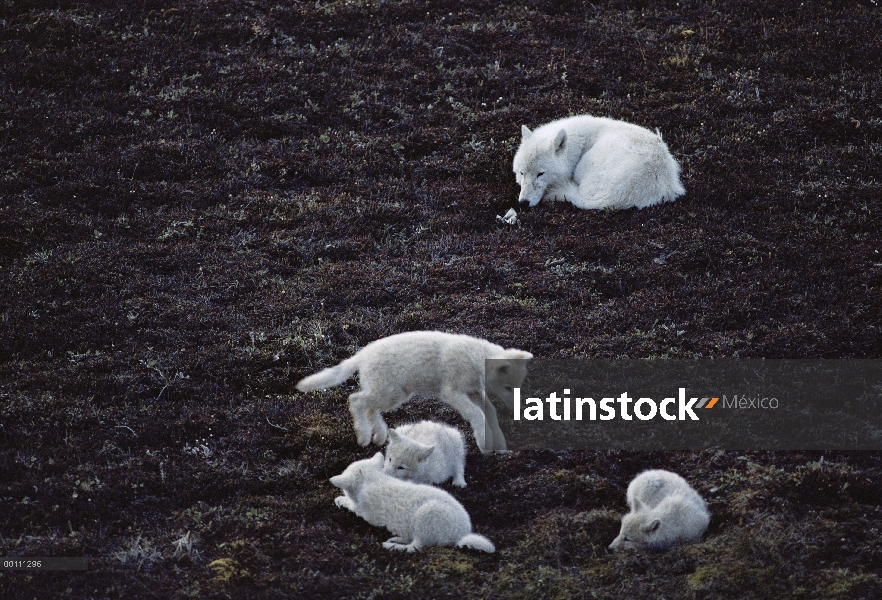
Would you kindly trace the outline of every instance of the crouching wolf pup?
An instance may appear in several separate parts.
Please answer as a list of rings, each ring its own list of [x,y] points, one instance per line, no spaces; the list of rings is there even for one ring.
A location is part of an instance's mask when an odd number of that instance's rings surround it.
[[[665,470],[649,470],[638,475],[628,486],[626,499],[631,511],[623,517],[619,536],[608,547],[614,550],[628,548],[662,550],[678,544],[698,541],[708,526],[710,516],[704,500],[683,478],[676,474]]]
[[[679,175],[680,169],[660,135],[639,126],[607,118],[582,115],[557,120],[531,131],[526,125],[522,126],[522,141],[513,161],[513,169],[521,188],[519,201],[534,206],[542,200],[567,200],[580,209],[623,209],[633,207],[642,208],[666,201],[670,201],[685,193]]]
[[[448,493],[435,487],[400,480],[383,473],[384,454],[378,452],[373,458],[355,462],[348,466],[342,474],[331,478],[330,482],[345,492],[334,500],[338,507],[349,509],[372,525],[386,528],[395,535],[382,545],[389,550],[405,550],[409,552],[435,546],[449,546],[466,547],[491,553],[495,551],[494,545],[485,537],[471,532],[470,518],[464,507]]]
[[[366,446],[372,441],[381,446],[386,443],[388,428],[380,413],[395,409],[416,394],[439,398],[457,410],[472,427],[477,445],[484,452],[506,449],[504,437],[499,427],[495,407],[486,399],[485,385],[509,406],[513,408],[513,388],[521,385],[526,375],[525,360],[533,357],[529,352],[503,348],[487,341],[468,336],[431,331],[418,331],[398,334],[374,341],[340,364],[303,379],[297,385],[298,390],[305,392],[339,386],[355,373],[359,373],[361,389],[349,396],[349,404],[359,445]],[[492,372],[485,373],[485,359],[496,359]],[[486,413],[486,433],[491,437],[485,440],[485,408]]]
[[[465,447],[462,435],[457,429],[431,420],[417,423],[402,425],[389,431],[389,444],[386,450],[384,471],[389,475],[401,479],[420,483],[437,484],[452,478],[452,485],[465,488],[464,470],[465,464]]]

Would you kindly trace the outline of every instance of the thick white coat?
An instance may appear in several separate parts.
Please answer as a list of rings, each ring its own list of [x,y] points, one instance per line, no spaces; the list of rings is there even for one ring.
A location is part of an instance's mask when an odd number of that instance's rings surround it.
[[[382,545],[387,549],[413,551],[435,546],[449,546],[466,547],[492,553],[496,548],[486,537],[472,533],[470,517],[465,509],[453,496],[442,490],[431,486],[400,480],[383,473],[383,453],[377,453],[374,457],[353,463],[340,475],[331,478],[330,482],[345,492],[334,500],[338,507],[349,509],[372,525],[386,528],[395,535]]]
[[[680,169],[660,135],[637,125],[607,118],[582,115],[557,120],[531,131],[525,124],[522,128],[522,141],[513,161],[513,170],[521,189],[519,201],[534,206],[542,200],[565,200],[582,209],[623,209],[631,207],[642,208],[675,199],[686,192],[679,178]]]
[[[349,404],[359,445],[366,446],[372,441],[381,446],[386,443],[388,428],[380,413],[395,409],[416,395],[439,398],[457,410],[472,427],[477,445],[483,451],[506,450],[504,435],[499,427],[495,407],[486,397],[485,386],[512,409],[513,405],[512,388],[520,386],[526,375],[525,360],[533,357],[529,352],[515,349],[505,349],[488,341],[467,336],[433,331],[417,331],[393,335],[370,343],[353,356],[337,365],[303,379],[297,385],[298,390],[305,392],[338,386],[358,371],[361,389],[349,396]],[[495,359],[492,373],[485,374],[486,359]]]
[[[710,515],[705,502],[697,492],[679,475],[665,470],[649,470],[638,475],[628,486],[626,499],[631,511],[623,517],[619,536],[610,545],[610,549],[638,548],[660,550],[679,544],[698,541],[708,527]]]
[[[451,478],[454,486],[465,487],[464,471],[465,467],[465,445],[462,435],[456,428],[433,421],[420,421],[422,422],[402,425],[389,431],[389,444],[386,449],[384,471],[393,477],[418,483],[435,484],[444,482]]]

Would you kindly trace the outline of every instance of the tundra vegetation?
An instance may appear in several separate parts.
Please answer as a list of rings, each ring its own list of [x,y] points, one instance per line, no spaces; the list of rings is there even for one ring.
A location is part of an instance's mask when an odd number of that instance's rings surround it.
[[[89,556],[86,572],[0,572],[0,598],[393,598],[457,596],[497,598],[877,598],[882,596],[882,452],[517,452],[482,456],[468,434],[467,488],[447,486],[498,550],[493,555],[446,548],[406,555],[381,548],[388,533],[335,506],[330,477],[377,450],[357,446],[346,401],[355,384],[307,395],[294,392],[296,380],[347,358],[371,340],[406,330],[437,329],[473,335],[541,357],[879,358],[882,345],[882,133],[881,10],[875,0],[829,3],[782,0],[527,2],[446,1],[131,2],[17,0],[0,5],[0,547],[3,556]],[[583,112],[659,128],[682,169],[686,196],[642,211],[581,211],[566,203],[546,203],[519,213],[516,225],[497,221],[518,199],[511,166],[522,128]],[[708,502],[712,523],[700,542],[661,553],[611,552],[629,480],[648,467],[682,472]],[[433,400],[418,400],[384,416],[391,426],[431,417],[470,431],[457,413]]]

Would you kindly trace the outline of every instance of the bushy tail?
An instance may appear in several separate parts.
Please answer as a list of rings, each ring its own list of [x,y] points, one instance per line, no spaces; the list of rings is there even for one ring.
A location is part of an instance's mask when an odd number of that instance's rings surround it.
[[[308,392],[333,387],[342,384],[358,370],[358,365],[357,356],[354,356],[333,367],[325,369],[317,373],[307,377],[299,381],[296,386],[299,391],[304,392]]]
[[[461,548],[465,547],[490,553],[495,553],[495,547],[491,541],[482,535],[472,533],[465,536],[458,541],[456,545]]]

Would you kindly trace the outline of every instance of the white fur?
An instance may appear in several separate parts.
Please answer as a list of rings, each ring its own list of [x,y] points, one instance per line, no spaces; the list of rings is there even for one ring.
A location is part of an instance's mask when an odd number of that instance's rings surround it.
[[[705,501],[683,478],[676,474],[665,470],[649,470],[638,475],[629,485],[626,496],[631,511],[623,517],[620,534],[609,546],[613,551],[628,548],[663,549],[679,544],[698,541],[708,526],[710,517]]]
[[[418,423],[402,425],[389,431],[389,444],[386,450],[384,471],[389,475],[401,479],[420,483],[437,484],[452,478],[454,486],[465,487],[464,471],[465,465],[465,447],[462,435],[456,428],[432,421],[422,421]]]
[[[372,441],[380,446],[386,443],[388,428],[380,413],[395,409],[416,394],[439,398],[460,412],[472,427],[478,447],[485,452],[506,449],[503,433],[499,427],[495,407],[486,398],[485,385],[512,409],[513,405],[512,388],[520,386],[526,375],[525,360],[533,357],[529,352],[503,348],[487,341],[468,336],[431,331],[419,331],[397,334],[370,343],[353,356],[337,365],[303,379],[297,385],[297,389],[304,392],[340,385],[358,371],[362,389],[350,395],[349,402],[359,445],[366,446]],[[494,364],[494,371],[485,375],[485,359],[501,359],[502,363]]]
[[[400,480],[383,473],[383,453],[377,453],[374,457],[353,463],[340,475],[331,478],[330,483],[344,491],[344,495],[336,498],[335,503],[338,507],[347,508],[372,525],[387,528],[394,536],[382,545],[388,549],[413,551],[435,546],[448,546],[467,547],[491,553],[495,551],[495,546],[486,537],[472,533],[470,518],[464,507],[448,493],[435,487]]]
[[[542,200],[567,200],[579,208],[586,209],[645,207],[675,199],[686,192],[679,178],[680,169],[660,135],[636,125],[607,118],[582,115],[553,121],[532,131],[524,125],[522,129],[522,141],[513,161],[513,169],[521,189],[519,201],[534,206]]]

